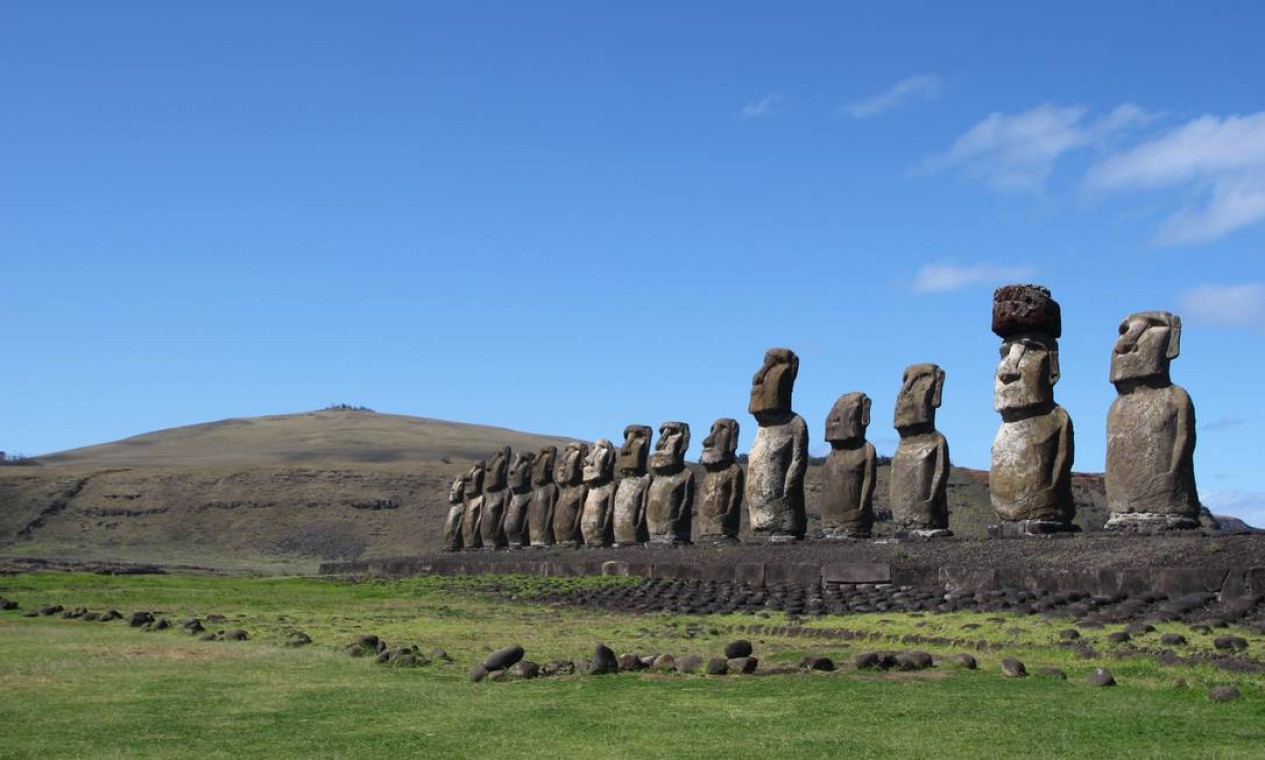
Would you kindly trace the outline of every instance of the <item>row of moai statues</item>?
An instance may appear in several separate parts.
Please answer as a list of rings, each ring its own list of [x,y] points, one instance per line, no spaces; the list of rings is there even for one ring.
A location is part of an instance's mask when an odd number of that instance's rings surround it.
[[[690,541],[694,511],[694,472],[684,464],[691,434],[686,422],[665,422],[650,456],[651,427],[630,424],[618,452],[608,440],[568,444],[558,461],[555,446],[513,457],[508,447],[454,481],[445,538],[449,548],[567,545],[683,544]],[[991,327],[1002,342],[994,383],[994,407],[1003,419],[992,446],[989,482],[991,502],[1000,522],[989,531],[1002,537],[1076,531],[1071,471],[1075,453],[1072,419],[1053,399],[1059,376],[1058,341],[1061,336],[1061,310],[1047,288],[1035,285],[1010,285],[995,290]],[[1188,394],[1170,381],[1170,363],[1179,353],[1181,319],[1167,312],[1138,312],[1122,321],[1112,352],[1110,379],[1119,393],[1109,412],[1106,480],[1109,530],[1196,529],[1207,516],[1198,499],[1193,472],[1194,410]],[[788,348],[769,349],[752,381],[748,410],[758,425],[745,472],[735,459],[739,425],[734,419],[717,419],[703,445],[699,516],[700,540],[714,542],[737,541],[740,506],[747,504],[752,541],[782,542],[803,539],[807,528],[803,480],[808,466],[808,425],[791,407],[800,359]],[[950,536],[947,495],[950,461],[947,439],[934,426],[945,383],[944,369],[925,362],[905,368],[893,420],[900,439],[889,470],[889,503],[899,536],[931,538]],[[826,418],[825,437],[831,448],[822,471],[821,534],[826,539],[862,539],[871,537],[877,456],[866,437],[872,401],[862,392],[841,395]]]

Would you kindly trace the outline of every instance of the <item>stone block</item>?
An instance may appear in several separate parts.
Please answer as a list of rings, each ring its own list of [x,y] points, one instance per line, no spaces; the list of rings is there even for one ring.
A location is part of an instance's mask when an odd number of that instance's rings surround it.
[[[815,563],[767,563],[765,567],[765,585],[779,585],[796,584],[808,586],[819,586],[822,581],[822,567]]]
[[[891,566],[884,563],[828,563],[821,566],[821,580],[825,583],[886,583],[891,581]]]
[[[765,581],[765,566],[763,563],[741,562],[734,565],[732,579],[734,583],[744,583],[754,587],[763,586]]]

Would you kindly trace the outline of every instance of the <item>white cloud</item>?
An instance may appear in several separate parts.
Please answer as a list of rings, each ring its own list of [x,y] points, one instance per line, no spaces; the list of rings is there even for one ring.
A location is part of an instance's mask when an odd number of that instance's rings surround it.
[[[926,100],[936,97],[941,89],[941,81],[936,75],[913,75],[898,82],[882,94],[844,106],[842,112],[856,119],[864,119],[874,117],[894,108],[914,100]]]
[[[747,103],[742,110],[742,114],[743,118],[750,119],[762,118],[771,115],[774,111],[776,106],[781,100],[781,96],[777,94],[771,94],[760,99],[760,100]]]
[[[1226,490],[1201,494],[1201,501],[1215,514],[1238,517],[1254,527],[1260,527],[1265,526],[1265,493],[1248,491]]]
[[[995,189],[1006,192],[1038,192],[1043,189],[1058,158],[1073,150],[1104,146],[1120,133],[1149,121],[1153,117],[1131,103],[1120,106],[1096,121],[1086,121],[1087,109],[1077,106],[1066,107],[1043,104],[1028,111],[1016,114],[993,113],[967,130],[946,153],[933,157],[924,163],[924,171],[937,171],[952,167],[961,168],[968,176],[985,181]]]
[[[1093,167],[1086,178],[1086,187],[1093,191],[1151,190],[1167,188],[1185,188],[1200,199],[1168,218],[1159,232],[1158,243],[1169,245],[1205,243],[1265,218],[1265,111],[1245,116],[1232,115],[1222,118],[1212,115],[1199,117],[1156,138],[1106,158]]]
[[[909,285],[912,292],[921,294],[953,291],[976,285],[1028,280],[1035,274],[1035,268],[1028,265],[1002,266],[987,264],[961,266],[945,261],[922,265]]]
[[[1265,330],[1265,283],[1246,283],[1237,285],[1203,285],[1187,291],[1180,298],[1183,315],[1192,321],[1221,327],[1251,327]]]

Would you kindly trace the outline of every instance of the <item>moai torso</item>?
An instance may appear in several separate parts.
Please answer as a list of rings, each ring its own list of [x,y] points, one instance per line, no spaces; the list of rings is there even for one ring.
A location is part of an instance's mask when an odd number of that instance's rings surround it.
[[[822,494],[820,508],[823,533],[827,538],[869,538],[873,521],[872,501],[876,478],[876,449],[864,438],[869,419],[871,401],[865,394],[857,392],[844,395],[838,399],[827,419],[826,439],[832,446],[822,471],[821,480]]]
[[[616,545],[631,545],[645,542],[647,538],[645,516],[645,509],[649,486],[652,476],[646,471],[652,430],[648,425],[630,425],[625,430],[625,441],[619,452],[618,463],[621,478],[617,481],[614,499],[613,530]]]
[[[508,472],[511,456],[510,447],[502,447],[490,461],[485,479],[485,487],[480,530],[484,546],[490,548],[501,548],[507,545],[503,523],[509,500],[508,481]]]
[[[465,549],[476,549],[482,547],[481,525],[483,496],[483,483],[486,471],[486,464],[481,461],[473,465],[464,481],[464,511],[462,523],[462,542]]]
[[[793,384],[798,370],[798,357],[788,349],[772,349],[766,352],[764,363],[753,379],[749,410],[757,419],[758,430],[749,455],[745,486],[745,494],[753,537],[774,540],[793,540],[803,538],[806,526],[803,483],[808,464],[808,438],[806,422],[791,410]]]
[[[647,492],[646,517],[648,540],[653,543],[689,544],[692,525],[694,490],[693,472],[685,465],[684,458],[689,445],[689,426],[681,422],[666,422],[660,428],[658,442],[651,460],[652,478]]]
[[[574,443],[568,445],[560,457],[555,473],[555,481],[558,486],[558,498],[554,509],[553,530],[555,540],[558,544],[566,546],[577,546],[581,540],[580,521],[587,489],[583,481],[583,461],[587,454],[588,448],[586,444]]]
[[[1071,469],[1074,452],[1074,434],[1071,419],[1061,407],[1056,406],[1048,412],[1012,421],[1004,421],[993,442],[989,485],[992,505],[1002,520],[1011,521],[1029,520],[1070,522],[1074,514],[1071,487]]]
[[[737,421],[725,418],[714,421],[709,436],[704,440],[701,461],[705,470],[699,490],[699,540],[717,542],[738,540],[740,513],[744,491],[744,470],[735,460],[736,449],[739,427]]]
[[[1195,423],[1194,405],[1186,391],[1170,381],[1170,362],[1179,355],[1181,319],[1167,312],[1138,312],[1123,320],[1112,354],[1111,380],[1119,393],[1110,408],[1107,424],[1108,439],[1105,479],[1107,505],[1112,515],[1106,527],[1115,528],[1138,522],[1133,516],[1152,516],[1168,527],[1197,527],[1201,509],[1194,475]]]
[[[584,464],[583,475],[586,491],[581,520],[581,533],[585,545],[597,547],[610,545],[613,536],[611,520],[613,515],[615,488],[613,477],[615,450],[611,442],[605,439],[598,439],[590,450]]]
[[[900,436],[900,441],[891,463],[889,501],[894,519],[900,529],[925,532],[948,530],[947,485],[950,464],[947,441],[935,428],[935,410],[940,406],[945,374],[936,364],[917,364],[906,368],[897,402],[894,424]]]
[[[527,452],[520,452],[515,457],[509,469],[508,488],[510,495],[508,507],[504,519],[504,532],[508,545],[514,548],[520,548],[528,543],[527,528],[527,519],[533,494],[532,473],[532,466],[534,462],[534,455]]]
[[[532,466],[532,480],[533,486],[528,510],[527,529],[530,545],[538,547],[554,545],[553,520],[558,494],[558,487],[554,479],[557,447],[547,446],[539,451]]]
[[[462,536],[462,522],[465,506],[464,502],[465,476],[458,476],[453,482],[450,488],[449,498],[450,508],[447,514],[443,530],[443,544],[446,551],[456,551],[461,549],[463,545]]]

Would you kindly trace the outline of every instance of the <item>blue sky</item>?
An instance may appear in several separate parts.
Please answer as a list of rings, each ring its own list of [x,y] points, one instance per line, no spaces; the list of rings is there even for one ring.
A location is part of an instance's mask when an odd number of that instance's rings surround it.
[[[1260,3],[623,3],[115,3],[12,4],[0,14],[0,244],[8,367],[0,376],[0,449],[38,454],[182,424],[351,403],[396,412],[592,438],[617,437],[626,423],[683,419],[702,432],[716,416],[739,418],[745,450],[756,428],[745,412],[749,380],[768,346],[790,346],[802,356],[795,403],[821,453],[824,416],[839,394],[862,389],[875,399],[870,437],[884,454],[896,446],[890,416],[904,366],[931,360],[948,371],[939,423],[957,464],[985,469],[998,420],[990,401],[998,341],[989,331],[990,289],[1011,280],[1047,284],[1065,311],[1059,398],[1077,425],[1077,471],[1103,469],[1110,350],[1119,319],[1136,310],[1170,309],[1187,325],[1172,375],[1192,393],[1200,422],[1196,469],[1206,503],[1265,523],[1265,477],[1259,464],[1265,307],[1265,50],[1258,44],[1265,13]]]

